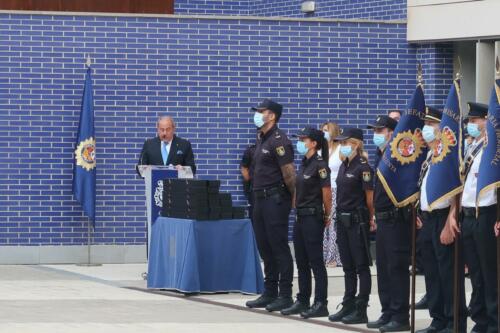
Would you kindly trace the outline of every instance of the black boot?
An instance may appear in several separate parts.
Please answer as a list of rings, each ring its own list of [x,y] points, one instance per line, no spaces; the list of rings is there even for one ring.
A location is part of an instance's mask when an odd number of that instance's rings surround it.
[[[271,303],[276,299],[276,297],[268,296],[264,294],[257,298],[257,299],[246,302],[246,306],[250,308],[264,308]]]
[[[289,296],[279,296],[279,297],[275,299],[272,303],[268,304],[265,308],[268,312],[280,311],[287,308],[291,307],[293,304],[293,299]]]
[[[330,314],[329,313],[327,306],[327,302],[314,302],[314,303],[311,308],[307,310],[300,313],[300,316],[305,319],[311,318],[322,317],[326,317]]]
[[[304,311],[307,311],[309,308],[309,302],[302,302],[298,300],[296,300],[294,304],[292,306],[285,309],[281,310],[281,314],[284,315],[292,315],[299,314]]]
[[[354,312],[355,308],[355,301],[356,300],[352,299],[350,300],[346,300],[341,303],[342,307],[337,313],[333,314],[328,317],[329,321],[336,322],[338,322],[342,320],[342,318]]]
[[[367,313],[367,301],[365,300],[361,300],[357,299],[355,305],[355,311],[350,314],[343,317],[342,319],[342,323],[347,324],[359,324],[366,323],[368,322]]]

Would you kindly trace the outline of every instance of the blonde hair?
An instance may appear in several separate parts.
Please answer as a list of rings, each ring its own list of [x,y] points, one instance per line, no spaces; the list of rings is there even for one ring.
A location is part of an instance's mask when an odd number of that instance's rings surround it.
[[[328,141],[329,153],[332,154],[339,145],[339,142],[333,140],[335,138],[340,135],[340,128],[338,124],[333,122],[328,121],[322,124],[320,129],[323,130],[323,129],[326,125],[328,129],[328,133],[330,134],[330,140]]]
[[[355,138],[350,138],[346,140],[345,141],[349,143],[353,143],[356,145],[357,145],[356,153],[360,156],[368,160],[369,157],[367,152],[364,150],[364,146],[363,141],[360,140]],[[343,162],[345,159],[345,158],[341,153],[340,157]]]

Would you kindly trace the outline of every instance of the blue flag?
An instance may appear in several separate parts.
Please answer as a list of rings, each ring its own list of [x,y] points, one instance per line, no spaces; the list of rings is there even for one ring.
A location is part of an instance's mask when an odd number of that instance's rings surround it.
[[[88,67],[86,75],[81,109],[78,133],[76,142],[75,157],[73,175],[73,191],[75,198],[82,206],[85,213],[93,222],[95,227],[95,212],[96,190],[96,163],[95,146],[94,123],[94,111],[91,72],[91,68]]]
[[[486,145],[483,147],[483,151],[479,168],[477,184],[477,201],[483,193],[489,190],[500,187],[500,80],[496,80],[495,85],[490,98],[486,125],[487,137]]]
[[[426,160],[427,149],[421,133],[421,129],[424,124],[423,119],[425,115],[425,101],[422,86],[420,83],[416,88],[406,110],[394,131],[393,135],[384,152],[377,169],[377,174],[387,193],[394,205],[398,207],[402,207],[416,200],[419,195],[419,189],[418,182],[422,164]]]
[[[461,149],[462,135],[460,100],[460,84],[459,80],[455,80],[451,87],[447,98],[439,128],[441,133],[436,136],[438,141],[432,155],[431,161],[428,172],[428,176],[426,188],[427,198],[430,208],[433,209],[435,205],[444,200],[461,192],[463,187],[460,171],[462,159]]]

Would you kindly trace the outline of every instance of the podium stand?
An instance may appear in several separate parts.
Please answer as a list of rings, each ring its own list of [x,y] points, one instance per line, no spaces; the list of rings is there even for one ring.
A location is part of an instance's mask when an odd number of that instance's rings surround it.
[[[147,257],[149,257],[150,242],[151,236],[152,225],[160,215],[163,203],[163,180],[171,178],[193,178],[191,167],[185,166],[178,170],[174,166],[150,165],[138,165],[138,171],[145,181],[146,200],[147,214]]]

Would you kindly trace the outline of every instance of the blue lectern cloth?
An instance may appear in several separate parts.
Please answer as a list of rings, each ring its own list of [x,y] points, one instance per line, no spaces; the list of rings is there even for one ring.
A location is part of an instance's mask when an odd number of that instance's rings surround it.
[[[152,228],[147,287],[155,289],[171,289],[183,292],[238,292],[256,294],[263,292],[263,276],[258,252],[251,223],[249,219],[229,220],[201,221],[174,218],[158,217]]]

